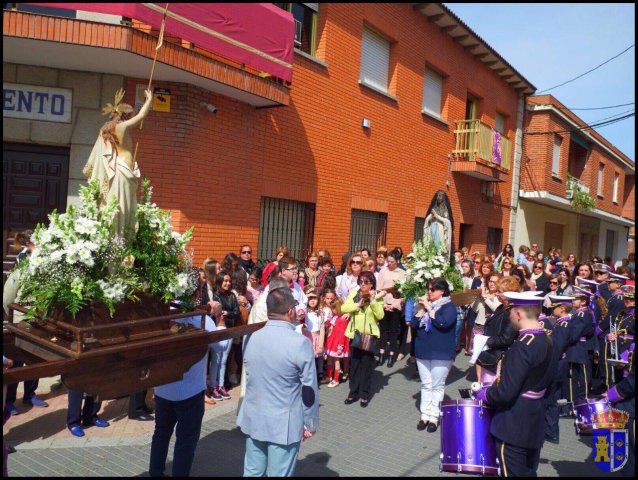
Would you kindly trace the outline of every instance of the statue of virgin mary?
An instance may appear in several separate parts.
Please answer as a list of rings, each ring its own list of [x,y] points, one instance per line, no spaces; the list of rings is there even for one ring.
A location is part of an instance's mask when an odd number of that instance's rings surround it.
[[[453,218],[450,204],[448,198],[443,190],[438,190],[435,194],[426,215],[424,227],[424,241],[431,241],[438,247],[442,247],[448,257],[452,255]]]

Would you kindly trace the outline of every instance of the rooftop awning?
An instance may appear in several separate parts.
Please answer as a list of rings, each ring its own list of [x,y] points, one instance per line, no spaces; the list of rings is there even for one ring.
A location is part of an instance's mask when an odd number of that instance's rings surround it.
[[[171,3],[168,8],[165,33],[193,42],[197,46],[287,81],[291,83],[294,52],[294,43],[295,29],[292,14],[270,4],[259,3]],[[122,16],[138,20],[155,28],[160,28],[166,3],[28,3],[32,5],[95,12]]]

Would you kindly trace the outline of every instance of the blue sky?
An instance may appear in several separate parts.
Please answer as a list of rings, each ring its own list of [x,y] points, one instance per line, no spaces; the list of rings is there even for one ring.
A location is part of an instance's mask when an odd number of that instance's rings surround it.
[[[445,3],[449,8],[537,88],[537,92],[553,87],[577,76],[613,57],[635,43],[635,5],[630,3],[618,4],[541,4],[529,3],[507,4],[469,3]],[[548,92],[569,108],[591,108],[631,103],[635,101],[635,47],[586,76]],[[635,162],[635,116],[596,130]],[[579,117],[588,123],[634,110],[635,105],[603,110],[573,110]]]

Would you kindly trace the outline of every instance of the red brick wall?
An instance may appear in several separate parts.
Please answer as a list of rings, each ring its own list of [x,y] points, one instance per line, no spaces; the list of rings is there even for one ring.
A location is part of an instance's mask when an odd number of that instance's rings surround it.
[[[447,191],[453,210],[456,242],[461,222],[473,225],[466,247],[485,250],[488,226],[504,229],[504,243],[508,241],[509,208],[480,201],[480,180],[460,174],[448,174],[448,155],[454,147],[454,120],[464,120],[467,91],[479,96],[479,117],[493,126],[496,109],[507,115],[507,135],[513,142],[517,101],[516,92],[421,14],[407,4],[321,4],[317,55],[328,65],[328,69],[296,54],[290,106],[260,110],[192,86],[154,82],[154,86],[171,89],[171,113],[152,112],[145,123],[138,159],[143,174],[150,176],[157,205],[172,210],[179,230],[195,225],[194,250],[197,264],[208,255],[220,259],[246,242],[257,248],[261,195],[316,203],[314,248],[328,248],[336,258],[348,249],[352,196],[372,199],[376,205],[388,205],[388,246],[402,245],[407,252],[413,241],[415,209],[424,213],[437,189]],[[398,103],[359,84],[362,30],[365,22],[392,39],[391,93],[398,98]],[[424,70],[427,63],[445,74],[443,114],[449,126],[421,114]],[[511,174],[497,188],[492,201],[507,205],[511,202]],[[208,101],[219,108],[213,115],[199,105]],[[129,79],[129,102],[135,85],[147,81]],[[360,127],[364,116],[373,122],[370,131]]]
[[[564,132],[573,128],[571,124],[550,111],[526,111],[523,162],[521,172],[521,189],[533,191],[545,191],[561,197],[565,196],[571,138],[569,133],[556,134],[562,138],[560,160],[560,170],[559,179],[552,176],[552,162],[554,134],[533,135],[533,132],[542,132],[555,131]],[[589,187],[590,194],[596,201],[596,208],[615,215],[635,218],[633,211],[627,207],[628,202],[633,206],[635,196],[632,189],[628,194],[623,193],[625,186],[632,188],[633,180],[628,183],[625,178],[625,173],[622,163],[597,144],[591,143],[591,150],[580,180]],[[550,96],[532,97],[527,102],[535,104],[547,104],[552,103],[565,112],[565,107]],[[597,193],[598,170],[601,163],[605,165],[603,180],[603,198],[598,197]],[[612,202],[614,172],[620,175],[618,188],[617,203]],[[581,121],[582,126],[587,125]]]

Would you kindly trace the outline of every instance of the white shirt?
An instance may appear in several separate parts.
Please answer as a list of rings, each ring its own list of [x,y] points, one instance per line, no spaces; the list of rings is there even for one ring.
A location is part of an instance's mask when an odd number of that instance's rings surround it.
[[[321,323],[321,317],[319,312],[309,311],[306,312],[305,323],[307,328],[310,333],[315,333],[320,331]]]

